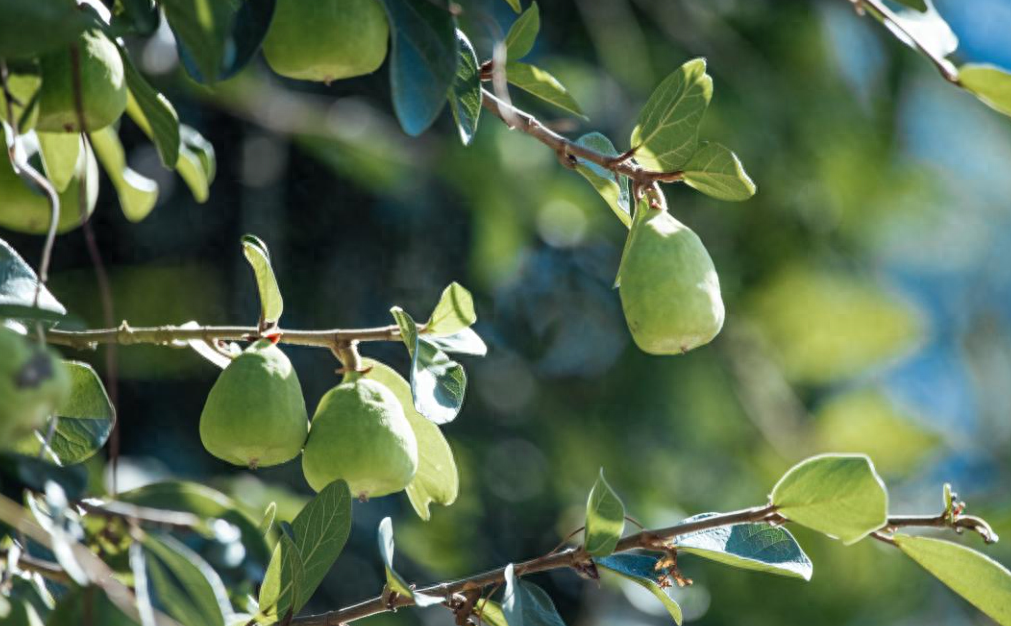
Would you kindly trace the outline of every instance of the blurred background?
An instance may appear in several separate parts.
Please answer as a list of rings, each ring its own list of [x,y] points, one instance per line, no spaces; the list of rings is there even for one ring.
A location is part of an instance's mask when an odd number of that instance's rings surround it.
[[[116,318],[137,325],[172,323],[255,324],[258,311],[255,287],[238,239],[253,232],[269,244],[286,302],[284,326],[291,328],[359,327],[389,323],[392,304],[424,319],[445,285],[456,279],[476,294],[479,332],[491,347],[488,357],[463,360],[471,381],[462,415],[445,429],[461,469],[461,497],[421,523],[402,494],[355,505],[351,543],[307,609],[314,613],[374,596],[382,589],[382,567],[373,545],[379,519],[393,515],[401,572],[417,583],[452,578],[544,553],[581,524],[585,499],[601,465],[632,516],[648,526],[670,525],[686,515],[762,504],[781,472],[808,455],[829,450],[868,452],[889,484],[894,513],[938,512],[945,481],[1001,534],[1011,536],[1011,138],[1011,122],[941,80],[930,65],[842,0],[543,0],[541,37],[531,59],[556,74],[586,110],[591,122],[567,118],[516,91],[513,101],[572,137],[598,129],[624,151],[639,108],[660,80],[690,57],[707,56],[716,89],[701,135],[734,148],[758,186],[757,197],[741,205],[715,201],[684,187],[667,186],[672,212],[702,237],[718,268],[729,316],[723,333],[709,346],[679,357],[652,358],[633,347],[613,283],[626,231],[584,179],[560,167],[548,149],[485,114],[473,146],[461,146],[448,111],[421,139],[405,137],[392,116],[386,67],[372,76],[324,86],[278,79],[259,61],[212,92],[184,77],[168,32],[133,44],[145,71],[217,151],[218,174],[207,203],[199,206],[136,127],[123,122],[130,165],[161,185],[159,207],[141,224],[128,224],[106,179],[93,223],[113,284]],[[810,584],[736,570],[686,556],[678,562],[695,585],[672,593],[697,624],[982,624],[986,619],[894,550],[870,540],[851,547],[795,529],[816,567]],[[276,499],[281,519],[291,519],[310,492],[297,462],[249,473],[226,465],[203,451],[196,429],[203,401],[219,370],[191,352],[150,347],[119,348],[121,435],[120,490],[170,476],[201,481],[233,494],[257,512]],[[594,584],[562,572],[538,576],[570,625],[670,623],[661,606],[634,588]],[[1003,0],[936,0],[960,40],[960,59],[1011,67],[1011,4]],[[94,274],[80,230],[58,238],[50,289],[88,327],[102,326]],[[484,59],[515,17],[502,0],[463,0],[461,23]],[[336,381],[334,358],[323,350],[288,348],[311,408]],[[450,613],[438,608],[373,617],[364,624],[450,624]],[[406,371],[406,353],[400,345],[368,344],[362,352]],[[42,239],[2,233],[28,259],[37,259]],[[102,353],[65,353],[104,370]],[[1002,543],[988,552],[1009,564],[1011,547]]]

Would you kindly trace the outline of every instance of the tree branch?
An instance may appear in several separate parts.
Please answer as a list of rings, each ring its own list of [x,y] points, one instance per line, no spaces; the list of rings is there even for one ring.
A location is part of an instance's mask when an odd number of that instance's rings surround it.
[[[639,186],[649,186],[656,182],[675,182],[683,179],[683,171],[658,172],[645,169],[631,161],[634,149],[616,157],[603,154],[574,142],[548,128],[533,116],[500,99],[487,89],[482,88],[482,106],[512,128],[530,135],[553,150],[558,156],[563,165],[571,169],[575,169],[577,157],[596,164],[613,172],[627,177]]]
[[[124,345],[141,344],[171,345],[192,340],[201,340],[211,343],[217,340],[234,341],[253,341],[261,336],[256,326],[204,326],[191,328],[170,325],[155,327],[132,327],[124,322],[117,328],[71,331],[52,329],[47,335],[47,342],[77,349],[95,349],[98,344],[119,344]],[[304,330],[276,330],[280,334],[279,343],[335,349],[348,345],[352,342],[385,341],[400,341],[400,331],[397,325],[357,329]]]

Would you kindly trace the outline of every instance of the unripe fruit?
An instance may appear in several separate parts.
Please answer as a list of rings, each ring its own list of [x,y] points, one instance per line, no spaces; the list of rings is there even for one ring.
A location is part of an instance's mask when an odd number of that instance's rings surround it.
[[[13,167],[7,159],[0,158],[0,227],[19,232],[31,234],[45,234],[48,230],[51,217],[51,209],[47,198],[39,192],[34,191],[14,173]],[[60,213],[57,230],[60,234],[81,226],[81,218],[79,206],[79,195],[82,177],[86,177],[92,184],[86,185],[87,203],[87,215],[90,217],[96,205],[98,194],[98,167],[92,151],[88,149],[86,157],[80,156],[74,177],[63,192],[59,193],[60,205]]]
[[[314,415],[303,456],[303,471],[311,487],[318,492],[334,480],[345,479],[352,493],[362,499],[386,495],[403,490],[413,479],[418,467],[417,439],[395,394],[382,384],[352,375],[324,395]]]
[[[35,430],[44,428],[48,418],[69,398],[71,387],[70,374],[55,352],[8,328],[0,326],[0,441],[3,445],[15,443]]]
[[[636,344],[644,351],[651,354],[679,354],[708,343],[718,334],[722,327],[725,313],[717,274],[710,256],[697,235],[665,210],[652,208],[646,200],[638,206],[621,261],[619,293],[627,323]]]
[[[274,16],[263,44],[264,55],[271,68],[280,75],[297,79],[327,82],[371,73],[380,67],[387,53],[389,30],[386,14],[378,0],[278,0]]]
[[[298,377],[290,362],[283,352],[265,338],[253,344],[231,362],[220,375],[208,395],[200,420],[199,430],[203,446],[215,457],[236,465],[254,468],[280,464],[297,456],[306,440],[308,429],[308,417]]]
[[[124,112],[127,102],[127,92],[122,59],[116,46],[101,31],[94,30],[83,33],[77,40],[78,64],[80,72],[81,104],[86,131],[98,130],[115,122]],[[39,113],[37,128],[42,131],[55,132],[80,132],[74,85],[74,66],[71,49],[64,48],[40,58],[42,81],[39,102]]]

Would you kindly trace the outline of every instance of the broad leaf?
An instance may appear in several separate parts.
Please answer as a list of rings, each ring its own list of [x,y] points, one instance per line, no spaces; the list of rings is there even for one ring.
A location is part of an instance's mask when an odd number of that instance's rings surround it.
[[[810,580],[813,570],[813,564],[787,529],[760,523],[744,523],[704,530],[677,537],[675,545],[679,553],[688,553],[739,568]],[[683,521],[687,523],[715,515],[710,513],[697,515]]]
[[[892,11],[897,25],[888,19],[881,19],[884,26],[898,39],[917,52],[921,52],[921,46],[938,58],[942,59],[956,51],[958,47],[958,39],[947,22],[936,10],[930,0],[923,0],[924,10],[916,10],[899,7]],[[954,71],[954,67],[947,59],[941,62]],[[877,18],[877,13],[873,9],[869,12]],[[915,41],[907,33],[915,37]]]
[[[72,180],[76,171],[80,155],[81,140],[78,133],[59,133],[37,132],[40,151],[46,176],[60,194],[65,191]]]
[[[686,63],[662,81],[643,107],[631,136],[631,146],[636,149],[635,159],[649,170],[670,172],[677,171],[695,154],[698,143],[698,129],[712,95],[712,80],[706,72],[706,59],[698,58]]]
[[[454,281],[444,289],[437,304],[425,326],[425,334],[438,335],[452,335],[474,324],[477,320],[472,296],[469,291]]]
[[[487,355],[487,346],[478,334],[471,328],[465,328],[451,335],[439,336],[421,335],[419,339],[422,343],[426,343],[439,350],[446,352],[479,356]]]
[[[46,622],[47,626],[81,626],[83,622],[82,617],[87,613],[92,625],[113,626],[136,626],[136,622],[128,616],[109,599],[104,591],[95,586],[69,589],[67,593],[61,597]],[[164,617],[160,623],[166,623]]]
[[[88,459],[104,446],[115,423],[115,413],[101,380],[91,366],[83,362],[65,361],[65,365],[70,375],[72,391],[66,402],[57,409],[58,419],[46,455],[60,465],[74,464]],[[46,433],[36,432],[17,445],[17,449],[27,454],[38,454],[45,440]]]
[[[1011,116],[1011,73],[994,66],[977,64],[965,64],[959,70],[959,79],[961,86],[974,94],[983,102],[992,108],[1006,115]]]
[[[506,75],[509,83],[545,101],[585,119],[586,118],[578,104],[561,83],[552,75],[539,67],[519,62],[508,62],[506,66]]]
[[[565,626],[564,622],[558,614],[549,596],[538,586],[521,580],[516,576],[513,564],[509,564],[505,570],[505,589],[502,610],[505,619],[509,626]]]
[[[409,135],[416,136],[425,131],[439,115],[456,75],[459,56],[454,16],[441,2],[429,0],[383,0],[390,23],[392,43],[390,58],[390,74],[394,109],[401,126]]]
[[[397,306],[390,310],[401,331],[401,335],[411,357],[411,375],[410,380],[415,409],[428,419],[438,424],[448,423],[454,419],[462,407],[466,386],[466,375],[461,365],[452,360],[443,352],[428,342],[420,340],[416,324],[411,316]]]
[[[577,157],[576,164],[576,170],[585,177],[605,200],[619,219],[628,229],[631,225],[630,197],[627,177],[613,172],[595,163]],[[595,151],[609,157],[616,157],[620,155],[609,139],[601,133],[593,132],[584,135],[577,140],[577,144]]]
[[[130,222],[138,222],[144,219],[154,207],[158,198],[158,186],[156,182],[138,173],[127,166],[125,152],[116,131],[110,126],[89,134],[92,146],[98,159],[116,190],[123,213]]]
[[[165,96],[153,88],[139,72],[125,48],[118,46],[124,66],[125,78],[128,89],[128,100],[127,113],[142,130],[154,143],[162,163],[166,168],[175,169],[180,155],[180,126],[178,116],[174,108]]]
[[[474,615],[480,618],[480,624],[485,624],[488,626],[510,626],[506,620],[504,613],[500,604],[484,598],[475,603]]]
[[[452,89],[449,94],[449,101],[462,143],[466,146],[470,144],[476,132],[482,106],[482,97],[480,70],[476,54],[469,40],[461,30],[457,29],[456,33],[459,49],[459,61]]]
[[[896,534],[893,541],[907,555],[950,588],[999,624],[1011,624],[1011,572],[1002,565],[983,554],[962,545],[940,539]]]
[[[516,13],[520,13],[522,9],[521,5],[520,0],[504,0]]]
[[[329,484],[312,499],[295,518],[291,525],[294,542],[287,547],[282,543],[276,547],[259,594],[259,609],[268,616],[283,617],[290,609],[296,613],[304,606],[340,554],[349,536],[352,516],[350,491],[345,481],[339,480]],[[298,573],[302,580],[301,589],[294,594],[290,576]]]
[[[276,0],[244,0],[240,2],[227,2],[211,0],[164,0],[161,4],[176,36],[180,59],[189,75],[200,83],[211,83],[232,77],[247,64],[258,50],[266,34],[273,16]]]
[[[369,370],[364,376],[382,384],[392,391],[401,403],[418,442],[418,470],[405,490],[412,505],[419,516],[426,521],[431,518],[430,503],[449,506],[456,500],[459,488],[458,470],[450,447],[438,426],[425,418],[415,409],[409,383],[394,370],[383,363],[370,359],[362,359],[363,367]]]
[[[699,149],[683,167],[685,183],[706,195],[722,200],[737,201],[745,200],[755,195],[756,187],[733,152],[720,144],[703,142]]]
[[[215,178],[216,170],[216,159],[213,147],[209,142],[194,129],[186,125],[180,125],[180,154],[176,166],[176,170],[189,187],[194,198],[199,203],[206,202],[209,196],[209,187]]]
[[[772,491],[772,501],[779,513],[790,520],[851,544],[886,525],[888,498],[883,482],[877,474],[870,459],[863,455],[820,455],[808,459],[794,466],[779,481]]]
[[[390,590],[402,596],[411,598],[417,606],[423,607],[441,603],[443,599],[436,596],[431,596],[416,592],[412,589],[393,567],[394,544],[391,518],[385,517],[379,525],[377,538],[380,555],[385,567],[387,584]]]
[[[142,541],[146,553],[146,559],[152,595],[164,611],[187,626],[223,626],[232,613],[226,589],[218,574],[199,555],[171,536],[147,534]]]
[[[656,557],[632,554],[620,554],[594,559],[599,571],[612,573],[640,585],[652,593],[664,606],[676,624],[681,625],[683,618],[681,608],[659,584],[656,566],[658,562]]]
[[[507,34],[504,42],[506,46],[508,59],[516,61],[526,56],[533,49],[540,27],[539,8],[535,0],[531,5],[513,24]]]
[[[34,0],[5,0],[0,6],[0,57],[13,58],[32,57],[61,48],[74,42],[80,34],[90,27],[99,25],[90,12],[79,10],[76,3],[71,0],[49,0],[45,2]]]
[[[34,271],[6,241],[0,238],[0,317],[16,318],[23,314],[32,315],[34,308],[35,296],[38,280]],[[54,317],[60,317],[66,314],[66,310],[53,296],[44,285],[39,292],[38,309],[40,313],[50,314]]]
[[[243,253],[253,270],[257,285],[261,307],[261,321],[266,324],[277,323],[283,311],[283,300],[272,268],[269,250],[264,242],[254,235],[248,234],[241,238]]]
[[[591,556],[607,556],[613,552],[624,531],[625,517],[625,512],[623,504],[617,495],[606,481],[602,467],[599,477],[588,497],[586,512],[584,547]]]

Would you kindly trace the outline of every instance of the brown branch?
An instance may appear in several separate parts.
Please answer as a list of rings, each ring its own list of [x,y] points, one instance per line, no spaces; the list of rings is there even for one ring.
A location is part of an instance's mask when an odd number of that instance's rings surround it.
[[[70,578],[58,563],[39,559],[30,555],[22,553],[18,556],[17,563],[18,568],[25,571],[37,573],[49,580],[63,584],[68,584],[72,582]],[[0,559],[7,559],[9,554],[9,550],[0,550]]]
[[[52,329],[47,336],[47,342],[77,349],[95,349],[98,344],[118,344],[122,345],[143,344],[170,345],[192,340],[202,340],[213,344],[216,340],[235,341],[251,341],[261,337],[256,326],[205,326],[193,328],[168,325],[156,327],[131,327],[125,322],[116,328],[71,331]],[[304,330],[276,330],[280,335],[278,343],[334,349],[347,345],[351,342],[386,341],[400,341],[400,331],[397,325],[357,329]]]
[[[566,166],[573,168],[577,157],[596,164],[610,171],[627,177],[639,186],[649,186],[657,182],[675,182],[683,179],[683,171],[658,172],[645,169],[631,161],[634,149],[616,157],[603,154],[574,142],[548,128],[533,116],[500,99],[488,90],[482,88],[482,103],[485,108],[512,128],[528,134],[553,150],[560,158],[567,160]]]

